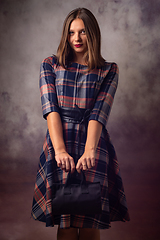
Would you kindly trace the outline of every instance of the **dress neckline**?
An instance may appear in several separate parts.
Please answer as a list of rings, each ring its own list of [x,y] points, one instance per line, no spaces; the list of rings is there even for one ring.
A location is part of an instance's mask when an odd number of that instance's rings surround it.
[[[81,67],[85,67],[85,68],[89,66],[87,65],[82,64],[75,62],[71,62],[71,65],[75,66],[73,65]]]

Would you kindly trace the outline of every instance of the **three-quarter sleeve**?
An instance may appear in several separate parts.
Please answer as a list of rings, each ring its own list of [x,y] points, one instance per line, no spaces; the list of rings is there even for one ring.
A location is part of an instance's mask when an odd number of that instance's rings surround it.
[[[112,63],[109,71],[105,77],[101,85],[100,90],[96,99],[96,101],[92,110],[89,120],[94,120],[98,121],[104,125],[105,128],[107,124],[107,122],[112,105],[115,93],[117,88],[118,82],[118,74],[119,72],[118,67],[116,63]]]
[[[51,112],[59,112],[58,102],[56,90],[55,85],[55,79],[56,77],[53,66],[53,58],[47,58],[41,63],[40,70],[40,82],[39,80],[41,98],[43,117],[46,119],[47,114]]]

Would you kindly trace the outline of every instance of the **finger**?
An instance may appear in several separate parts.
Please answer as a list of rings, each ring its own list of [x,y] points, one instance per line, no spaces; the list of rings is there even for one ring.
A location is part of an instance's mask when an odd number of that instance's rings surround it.
[[[87,164],[87,163],[86,159],[83,159],[82,164],[82,168],[83,170],[87,170],[88,169]]]
[[[64,170],[66,169],[66,163],[65,159],[62,160],[61,169]]]
[[[60,159],[56,159],[57,165],[59,167],[61,167],[62,163]]]
[[[84,171],[88,169],[87,164],[82,164],[82,166]]]
[[[78,173],[82,173],[81,172],[82,169],[78,168],[79,169],[76,169]]]
[[[78,161],[76,167],[77,172],[80,173],[82,168],[83,168],[82,163],[81,165],[80,161]]]
[[[94,167],[95,165],[95,158],[93,158],[95,157],[91,158],[91,166]]]
[[[76,169],[78,172],[79,174],[81,171],[82,170],[87,170],[88,169],[85,157],[84,159],[80,158],[78,161],[76,168]]]
[[[89,170],[92,166],[91,163],[91,159],[89,157],[87,160],[87,166]]]
[[[70,166],[71,172],[72,174],[75,170],[75,164],[73,158],[70,158]]]
[[[70,171],[70,163],[69,158],[65,158],[65,166],[66,172]]]

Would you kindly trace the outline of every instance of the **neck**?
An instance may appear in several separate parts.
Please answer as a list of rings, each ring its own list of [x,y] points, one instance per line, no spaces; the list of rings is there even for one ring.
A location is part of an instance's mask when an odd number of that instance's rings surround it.
[[[84,55],[80,54],[76,54],[74,57],[74,62],[84,65],[88,65],[87,64],[84,58]]]

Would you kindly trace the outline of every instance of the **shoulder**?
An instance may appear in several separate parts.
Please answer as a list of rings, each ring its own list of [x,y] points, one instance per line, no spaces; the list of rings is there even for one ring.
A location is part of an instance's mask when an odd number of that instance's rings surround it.
[[[117,63],[113,62],[105,62],[104,68],[103,66],[104,71],[108,71],[108,70],[115,73],[119,74],[119,69]]]
[[[106,62],[106,60],[104,66],[100,67],[102,68],[98,70],[100,70],[100,76],[103,78],[110,77],[110,75],[117,75],[119,74],[119,70],[118,65],[114,62]]]
[[[43,60],[41,63],[41,65],[49,65],[54,68],[58,65],[58,61],[56,56],[55,55],[51,55],[53,56],[50,56],[44,59]]]

